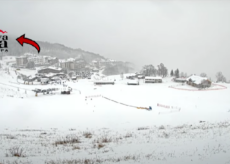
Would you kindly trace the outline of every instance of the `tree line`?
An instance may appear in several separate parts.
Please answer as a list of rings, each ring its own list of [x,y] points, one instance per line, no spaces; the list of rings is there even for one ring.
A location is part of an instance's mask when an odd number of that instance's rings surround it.
[[[156,66],[158,67],[154,67],[152,64],[143,66],[142,71],[141,69],[141,73],[145,76],[159,76],[166,77],[168,74],[168,70],[164,65],[163,63],[160,64]]]
[[[161,63],[155,67],[151,64],[147,65],[144,65],[141,71],[141,73],[145,76],[158,76],[167,77],[168,75],[168,70],[166,66],[162,63]],[[171,70],[170,75],[172,77],[181,78],[179,77],[186,78],[188,77],[187,73],[181,72],[180,72],[178,68],[174,71],[175,70]],[[226,77],[221,73],[223,72],[217,72],[216,77],[216,82],[225,82],[226,84],[227,80]],[[199,75],[202,77],[208,77],[206,73],[205,74],[204,72]],[[211,78],[208,79],[211,80]],[[229,80],[228,82],[230,82]]]

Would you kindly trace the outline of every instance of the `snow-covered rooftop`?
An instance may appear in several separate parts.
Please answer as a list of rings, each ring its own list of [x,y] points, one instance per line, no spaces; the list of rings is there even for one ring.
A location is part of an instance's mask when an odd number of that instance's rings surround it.
[[[77,59],[71,58],[67,59],[59,59],[60,64],[61,63],[68,62],[72,62],[76,60]]]
[[[61,63],[66,62],[66,59],[59,59],[60,64]]]
[[[48,59],[53,60],[57,58],[55,57],[48,56]]]
[[[147,79],[161,79],[162,81],[162,77],[152,77],[148,76],[144,78]]]
[[[138,80],[130,80],[129,79],[128,84],[138,84],[139,83]]]
[[[18,58],[27,58],[27,56],[17,56],[19,57],[15,57]]]
[[[195,75],[193,75],[187,78],[187,80],[188,82],[190,78],[195,84],[199,84],[204,80],[209,80],[205,77],[197,76]]]
[[[54,70],[62,70],[62,68],[50,66],[51,67],[47,67]]]
[[[71,61],[72,62],[76,60],[74,58],[70,58],[68,59],[67,60],[67,61]]]
[[[80,59],[81,60],[77,60],[76,63],[84,63],[84,60]]]

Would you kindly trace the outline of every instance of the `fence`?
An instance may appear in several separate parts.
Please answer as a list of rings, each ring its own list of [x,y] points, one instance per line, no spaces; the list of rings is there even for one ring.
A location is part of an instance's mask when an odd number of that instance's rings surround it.
[[[87,96],[85,97],[86,99],[89,98],[101,97],[101,95],[90,95],[92,96]]]
[[[169,86],[169,88],[172,88],[178,90],[194,91],[207,91],[216,90],[220,90],[227,89],[227,87],[219,84],[211,84],[214,86],[219,86],[223,88],[215,88],[201,89],[196,88],[198,89],[191,89],[181,88],[177,88],[175,87],[180,86],[182,85]]]
[[[130,105],[116,101],[104,96],[100,96],[103,98],[113,102],[116,103],[129,107],[131,107],[139,109],[151,110],[151,108],[143,107],[139,107]]]
[[[180,112],[181,108],[180,107],[165,105],[157,103],[157,107],[164,107],[162,108],[172,109],[169,111],[160,112],[157,114],[162,114],[171,113]]]

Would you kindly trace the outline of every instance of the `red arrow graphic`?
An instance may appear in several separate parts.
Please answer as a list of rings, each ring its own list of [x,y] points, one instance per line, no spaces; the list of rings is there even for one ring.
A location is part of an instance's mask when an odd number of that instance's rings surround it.
[[[40,46],[34,41],[30,39],[26,38],[25,39],[25,34],[16,39],[19,43],[23,46],[24,43],[29,44],[35,47],[38,51],[39,54],[40,50]]]
[[[4,34],[4,33],[8,33],[7,32],[0,29],[0,32]]]

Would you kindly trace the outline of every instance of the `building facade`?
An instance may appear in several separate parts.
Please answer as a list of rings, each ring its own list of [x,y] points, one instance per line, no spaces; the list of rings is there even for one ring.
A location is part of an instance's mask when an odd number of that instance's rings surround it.
[[[145,79],[145,83],[162,83],[162,77],[150,77],[146,76]]]
[[[71,58],[70,59],[64,60],[60,60],[60,67],[65,70],[70,71],[74,71],[81,70],[81,69],[85,68],[86,64],[84,61],[85,60],[78,60]]]
[[[38,73],[46,74],[51,73],[61,73],[64,71],[60,68],[54,67],[46,67],[48,68],[43,68],[39,70],[38,69]]]
[[[28,62],[28,57],[24,56],[19,56],[21,57],[16,57],[16,66],[18,67],[22,67],[26,66],[26,65]]]
[[[197,75],[193,75],[187,78],[187,84],[197,88],[207,88],[211,86],[212,82],[205,77],[195,76]]]

